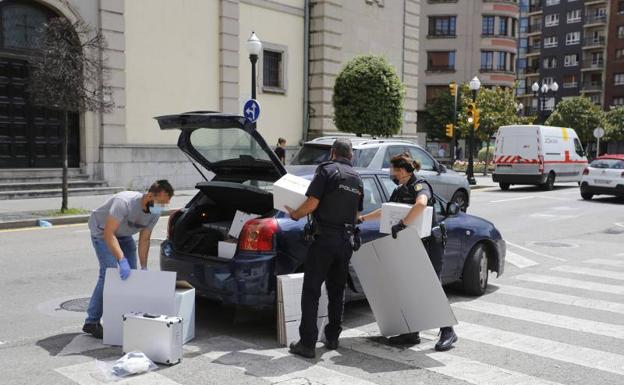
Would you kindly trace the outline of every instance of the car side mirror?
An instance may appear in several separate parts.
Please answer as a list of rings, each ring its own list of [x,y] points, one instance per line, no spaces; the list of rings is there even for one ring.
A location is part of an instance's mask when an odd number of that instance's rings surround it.
[[[443,164],[438,164],[438,172],[441,173],[445,173],[447,171],[446,166],[442,165]]]
[[[454,216],[458,214],[461,210],[460,206],[457,204],[453,202],[449,202],[447,205],[447,209],[446,209],[448,217],[449,216]]]

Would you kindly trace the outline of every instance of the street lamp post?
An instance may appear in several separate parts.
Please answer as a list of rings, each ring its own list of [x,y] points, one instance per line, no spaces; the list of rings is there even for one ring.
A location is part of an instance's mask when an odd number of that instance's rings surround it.
[[[259,55],[262,49],[262,43],[253,31],[246,43],[246,47],[249,54],[249,59],[251,63],[251,98],[256,100],[256,64],[258,60]]]
[[[468,165],[466,173],[468,181],[470,185],[475,185],[476,181],[474,175],[474,141],[475,131],[474,122],[470,122],[469,148],[468,161]],[[480,80],[476,76],[470,81],[469,85],[472,95],[472,102],[476,104],[477,94],[481,86]]]
[[[541,118],[542,122],[546,120],[546,101],[548,94],[548,92],[552,91],[555,98],[559,87],[557,82],[553,82],[550,86],[544,82],[541,87],[539,85],[536,81],[531,88],[534,94],[534,97],[537,98],[538,112]],[[556,105],[556,99],[555,102]]]

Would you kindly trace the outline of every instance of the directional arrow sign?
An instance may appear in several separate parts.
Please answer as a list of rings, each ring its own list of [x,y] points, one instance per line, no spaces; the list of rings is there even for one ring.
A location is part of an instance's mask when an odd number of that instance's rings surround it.
[[[260,115],[260,106],[258,102],[254,99],[249,99],[244,105],[243,110],[243,114],[244,116],[249,122],[253,123],[257,121]]]

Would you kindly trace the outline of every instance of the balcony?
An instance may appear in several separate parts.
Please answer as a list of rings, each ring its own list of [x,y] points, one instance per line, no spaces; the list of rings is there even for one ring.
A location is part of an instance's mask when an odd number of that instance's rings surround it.
[[[578,82],[576,81],[572,81],[568,82],[563,82],[562,86],[563,86],[564,89],[575,88],[579,87],[578,86]]]
[[[538,14],[543,12],[543,5],[541,1],[537,1],[532,4],[529,5],[529,14]]]
[[[528,30],[527,34],[534,34],[541,33],[542,31],[543,26],[541,22],[540,23],[536,23],[530,24]]]
[[[541,43],[535,43],[527,47],[527,56],[530,55],[539,55],[541,51]]]
[[[589,71],[600,70],[600,71],[604,69],[604,61],[601,57],[600,59],[592,59],[584,60],[582,64],[582,71]]]
[[[591,14],[586,16],[584,24],[584,27],[588,27],[598,25],[606,24],[607,20],[607,15],[605,14]]]
[[[603,88],[603,85],[602,81],[591,81],[582,83],[581,92],[602,92]]]
[[[606,42],[606,40],[605,36],[598,36],[596,37],[586,37],[583,42],[583,49],[599,48],[604,46]]]
[[[479,69],[481,73],[506,73],[515,74],[515,72],[507,69],[493,66],[483,66]]]
[[[451,64],[446,64],[448,65],[428,65],[426,71],[431,72],[455,72],[455,66]]]

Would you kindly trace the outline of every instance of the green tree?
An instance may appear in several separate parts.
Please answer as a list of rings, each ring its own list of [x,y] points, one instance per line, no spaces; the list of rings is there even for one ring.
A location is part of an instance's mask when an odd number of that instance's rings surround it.
[[[624,106],[619,106],[621,107],[613,108],[607,112],[605,117],[606,119],[606,139],[611,140],[624,140]]]
[[[454,103],[454,98],[449,91],[445,91],[432,101],[425,106],[427,114],[425,116],[425,126],[429,137],[436,139],[446,139],[445,124],[453,123]],[[458,110],[461,108],[458,105]]]
[[[578,96],[563,100],[557,104],[556,108],[545,122],[548,125],[571,128],[575,130],[583,143],[587,143],[588,147],[593,139],[593,130],[598,127],[604,127],[605,121],[605,115],[601,108],[595,104],[588,98],[584,96]]]
[[[384,57],[372,55],[365,55],[355,57],[347,63],[336,78],[332,100],[334,108],[334,123],[338,130],[358,135],[367,134],[374,136],[390,136],[399,132],[403,122],[403,114],[405,89],[395,70]]]

